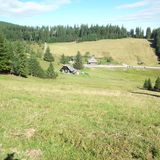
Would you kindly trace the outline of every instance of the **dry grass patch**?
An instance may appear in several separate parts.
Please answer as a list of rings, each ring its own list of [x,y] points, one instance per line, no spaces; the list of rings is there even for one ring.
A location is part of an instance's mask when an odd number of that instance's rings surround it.
[[[111,57],[116,61],[120,63],[124,63],[133,65],[137,65],[138,61],[142,62],[146,65],[157,65],[157,57],[156,57],[154,49],[151,47],[151,43],[144,39],[125,38],[127,39],[107,40],[102,40],[91,42],[86,42],[78,43],[74,42],[68,43],[57,43],[49,44],[49,48],[50,47],[52,52],[56,55],[61,55],[63,54],[72,56],[76,54],[78,50],[79,51],[83,54],[87,52],[89,52],[97,57]]]

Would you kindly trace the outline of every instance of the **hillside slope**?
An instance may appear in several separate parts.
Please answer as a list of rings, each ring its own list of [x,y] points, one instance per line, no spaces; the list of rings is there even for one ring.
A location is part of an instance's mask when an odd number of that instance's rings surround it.
[[[142,39],[126,38],[127,39],[107,40],[103,40],[91,42],[86,42],[78,43],[74,42],[68,43],[58,43],[48,44],[51,49],[52,53],[57,54],[55,55],[60,55],[64,53],[66,55],[74,55],[79,51],[83,54],[85,54],[85,52],[89,52],[97,57],[102,57],[106,56],[106,57],[110,56],[116,61],[120,63],[124,63],[132,65],[137,65],[138,61],[144,62],[145,65],[156,65],[157,63],[157,58],[155,54],[154,49],[150,46],[151,44],[146,39]]]
[[[147,91],[139,89],[143,84],[144,80],[149,76],[153,83],[157,77],[160,76],[160,72],[152,70],[118,70],[96,69],[85,70],[86,75],[73,76],[68,74],[59,74],[59,77],[55,80],[42,79],[31,77],[26,79],[19,77],[7,75],[1,75],[0,80],[0,160],[4,159],[8,153],[15,152],[17,159],[30,160],[88,160],[133,160],[137,159],[146,160],[153,160],[153,155],[155,160],[160,160],[160,140],[159,136],[160,132],[160,94],[157,92]]]

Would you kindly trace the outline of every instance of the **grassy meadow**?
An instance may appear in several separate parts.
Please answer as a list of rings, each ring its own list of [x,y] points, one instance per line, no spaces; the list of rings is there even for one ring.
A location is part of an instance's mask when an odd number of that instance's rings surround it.
[[[145,39],[125,38],[127,39],[102,40],[90,42],[84,42],[78,43],[74,42],[66,43],[57,43],[49,44],[49,46],[51,50],[54,55],[59,55],[59,56],[63,54],[72,56],[76,55],[77,51],[80,51],[83,56],[86,52],[90,52],[92,56],[93,55],[94,55],[99,58],[104,57],[112,57],[116,62],[121,63],[125,63],[131,65],[137,65],[138,60],[139,61],[144,63],[144,65],[150,65],[152,66],[157,65],[157,57],[156,57],[154,49],[151,47],[151,43]]]
[[[86,69],[82,75],[77,76],[62,74],[55,80],[46,80],[30,77],[26,79],[14,76],[6,75],[0,75],[0,159],[4,159],[8,153],[15,152],[18,159],[23,160],[41,159],[44,160],[128,160],[134,159],[145,160],[160,160],[160,94],[155,92],[147,91],[140,89],[145,79],[150,77],[153,83],[159,74],[160,77],[160,72],[151,70],[130,70]]]

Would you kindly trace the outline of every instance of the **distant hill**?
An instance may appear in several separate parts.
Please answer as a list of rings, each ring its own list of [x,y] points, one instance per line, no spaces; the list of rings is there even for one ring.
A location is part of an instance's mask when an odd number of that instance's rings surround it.
[[[49,44],[49,46],[53,54],[60,55],[64,53],[66,55],[75,55],[79,50],[83,55],[87,52],[90,52],[91,55],[94,55],[99,58],[100,57],[111,57],[116,61],[120,63],[123,63],[132,65],[136,65],[140,62],[143,62],[145,66],[146,65],[154,65],[158,64],[157,57],[155,54],[155,49],[151,48],[151,43],[145,39],[125,38],[126,39],[108,40],[102,40],[91,42],[86,42],[78,43],[74,42],[68,43],[57,43]]]

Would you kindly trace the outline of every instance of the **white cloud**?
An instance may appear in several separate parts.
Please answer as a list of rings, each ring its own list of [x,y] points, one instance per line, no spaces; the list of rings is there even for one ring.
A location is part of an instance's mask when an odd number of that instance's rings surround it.
[[[138,1],[134,3],[127,4],[123,4],[119,6],[118,6],[115,8],[122,9],[132,9],[142,7],[144,7],[148,5],[152,6],[153,5],[160,5],[160,0],[141,0],[139,1]]]
[[[113,18],[112,21],[136,21],[138,20],[143,22],[144,21],[149,21],[155,19],[156,17],[158,21],[160,18],[160,0],[142,0],[134,3],[121,5],[115,8],[121,9],[125,9],[128,10],[137,8],[138,10],[134,11],[136,12],[132,14],[128,14],[124,16],[118,17],[117,16],[114,20]],[[142,7],[144,8],[141,8]]]
[[[117,7],[119,9],[129,9],[141,7],[145,6],[149,4],[148,1],[142,1],[138,2],[129,4],[124,4]]]
[[[63,5],[68,4],[72,1],[70,0],[48,0],[50,1],[44,0],[39,2],[35,2],[30,0],[25,2],[20,0],[0,0],[0,15],[22,15],[29,16],[37,14],[44,12],[48,12],[49,11],[58,9],[59,7]]]

